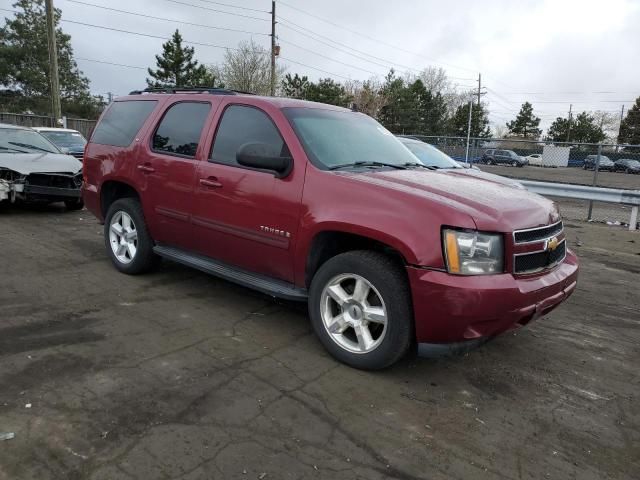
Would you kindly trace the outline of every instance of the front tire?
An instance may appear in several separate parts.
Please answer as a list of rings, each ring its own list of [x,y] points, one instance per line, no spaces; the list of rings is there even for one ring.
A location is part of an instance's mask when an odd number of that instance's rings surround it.
[[[356,368],[370,370],[382,369],[391,365],[405,355],[409,348],[413,330],[413,314],[408,282],[403,268],[390,258],[380,253],[371,251],[352,251],[335,256],[323,264],[312,279],[309,298],[309,313],[314,331],[324,346],[337,360]]]
[[[122,198],[114,202],[109,208],[105,219],[104,232],[105,246],[114,266],[121,272],[132,275],[144,273],[153,268],[159,260],[158,256],[154,254],[153,249],[154,243],[147,229],[141,205],[136,198]]]

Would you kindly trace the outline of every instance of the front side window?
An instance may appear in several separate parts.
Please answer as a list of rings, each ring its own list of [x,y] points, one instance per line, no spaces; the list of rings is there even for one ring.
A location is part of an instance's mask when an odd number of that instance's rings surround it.
[[[108,108],[103,117],[96,127],[91,138],[92,143],[124,147],[129,146],[157,104],[156,100],[137,100],[133,101],[121,101],[112,103]]]
[[[210,110],[210,104],[198,102],[182,102],[173,105],[167,110],[160,123],[153,137],[153,150],[160,152],[185,156],[190,157],[195,157],[203,127]]]
[[[288,156],[288,150],[277,128],[268,116],[260,110],[253,107],[237,105],[232,105],[225,110],[216,134],[213,148],[210,157],[210,161],[223,164],[237,166],[236,155],[241,146],[250,143],[260,143],[268,145],[275,151],[281,152],[281,156]]]
[[[314,108],[285,108],[283,110],[297,134],[310,160],[318,167],[329,169],[358,162],[378,162],[395,165],[416,164],[416,158],[397,138],[375,120],[362,113]]]

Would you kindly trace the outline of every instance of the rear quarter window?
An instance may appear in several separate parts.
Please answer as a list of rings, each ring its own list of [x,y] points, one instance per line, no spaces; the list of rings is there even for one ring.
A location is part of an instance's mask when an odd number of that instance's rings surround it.
[[[157,101],[153,100],[137,100],[133,101],[124,101],[112,103],[95,129],[91,138],[92,143],[124,147],[130,145],[142,126],[156,106]]]

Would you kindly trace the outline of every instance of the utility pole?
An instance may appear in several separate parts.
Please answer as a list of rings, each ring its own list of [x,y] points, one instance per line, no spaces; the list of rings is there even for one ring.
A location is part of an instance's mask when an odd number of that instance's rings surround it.
[[[50,85],[51,91],[52,113],[54,120],[54,127],[57,127],[62,115],[61,111],[60,94],[58,72],[58,60],[56,42],[55,24],[54,13],[53,0],[45,0],[48,42],[48,46],[50,65]]]
[[[568,119],[568,130],[566,142],[569,142],[570,140],[571,127],[572,115],[572,104],[570,104]]]
[[[624,103],[621,108],[620,122],[619,127],[618,135],[616,141],[616,143],[620,144],[620,140],[621,128],[624,115],[624,110],[625,108]],[[616,148],[616,153],[617,151],[617,146]]]
[[[477,100],[477,104],[478,110],[480,109],[481,95],[481,75],[479,72],[478,79],[478,83]]]
[[[276,38],[275,34],[276,20],[276,1],[272,0],[272,10],[271,12],[272,16],[271,21],[272,26],[271,33],[271,83],[270,92],[271,96],[275,96],[275,83],[276,61]]]
[[[109,104],[111,104],[113,100],[113,93],[111,92],[107,92],[108,105]]]
[[[465,162],[468,163],[469,161],[469,151],[470,137],[471,127],[472,111],[473,101],[469,99],[469,110],[468,125],[467,140],[466,145]]]

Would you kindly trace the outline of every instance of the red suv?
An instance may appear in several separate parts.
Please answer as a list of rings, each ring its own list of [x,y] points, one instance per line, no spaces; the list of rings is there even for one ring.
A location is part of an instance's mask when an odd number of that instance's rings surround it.
[[[174,90],[134,92],[113,102],[102,116],[85,151],[83,196],[86,206],[103,222],[106,250],[117,270],[131,275],[146,272],[161,256],[277,297],[308,302],[312,327],[327,350],[338,359],[357,368],[378,369],[396,362],[416,343],[420,354],[430,355],[461,351],[550,312],[575,290],[578,270],[577,258],[566,246],[562,221],[554,203],[540,196],[451,169],[439,170],[421,163],[398,139],[369,116],[339,107],[290,99],[261,97],[224,90]]]

